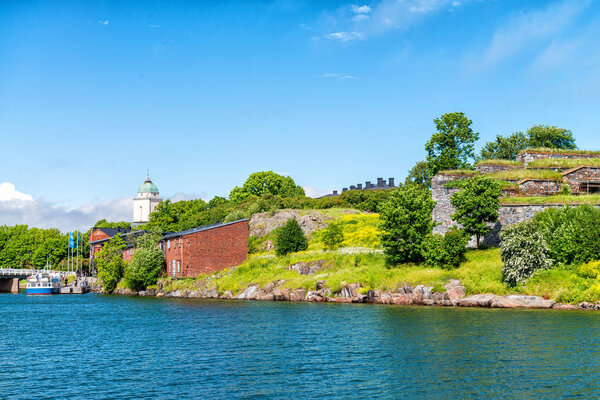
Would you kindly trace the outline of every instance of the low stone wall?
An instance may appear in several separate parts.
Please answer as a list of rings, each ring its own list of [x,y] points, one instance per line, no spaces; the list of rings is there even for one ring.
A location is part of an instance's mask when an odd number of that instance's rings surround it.
[[[476,166],[475,165],[475,170],[481,173],[486,174],[496,172],[504,171],[513,169],[517,168],[515,166],[505,165],[480,164]]]
[[[544,195],[555,194],[559,193],[561,188],[562,184],[561,182],[552,180],[536,179],[527,179],[519,182],[519,189],[522,193],[530,195]]]
[[[516,160],[522,163],[526,168],[530,162],[540,159],[575,159],[596,158],[600,158],[600,154],[587,154],[565,153],[555,153],[533,152],[529,152],[527,151],[516,156]]]

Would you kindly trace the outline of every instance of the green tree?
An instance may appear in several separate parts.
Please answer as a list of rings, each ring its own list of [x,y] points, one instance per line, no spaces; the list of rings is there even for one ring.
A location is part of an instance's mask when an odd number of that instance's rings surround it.
[[[392,191],[391,198],[380,206],[380,217],[382,221],[380,227],[382,231],[381,241],[388,263],[395,264],[406,262],[416,262],[422,260],[422,250],[423,242],[427,236],[431,234],[434,226],[432,219],[432,212],[436,203],[431,198],[430,192],[421,186],[411,184],[402,186]]]
[[[120,234],[118,234],[109,241],[95,257],[96,265],[98,272],[98,278],[102,281],[103,289],[106,293],[112,293],[116,288],[118,283],[123,276],[124,270],[126,264],[123,258],[122,252],[126,246]]]
[[[454,112],[442,115],[441,118],[433,119],[437,130],[426,144],[425,148],[428,154],[427,159],[431,176],[435,175],[440,171],[445,170],[471,168],[471,161],[474,157],[474,144],[479,138],[479,134],[473,131],[471,128],[472,121],[467,118],[463,112]]]
[[[264,194],[269,194],[285,197],[304,196],[305,192],[301,186],[295,184],[294,180],[290,177],[285,177],[270,171],[262,171],[251,174],[242,187],[236,187],[230,192],[229,199],[235,203],[240,203],[253,196],[258,197]]]
[[[153,232],[147,233],[138,238],[135,250],[130,263],[126,266],[124,275],[126,284],[128,288],[135,292],[144,290],[149,286],[155,284],[160,276],[164,265],[164,256],[158,244],[161,239],[161,235],[159,230],[154,230]]]
[[[554,126],[542,125],[534,125],[527,131],[529,148],[537,148],[541,147],[545,148],[564,149],[576,149],[575,140],[571,131],[566,129]]]
[[[328,227],[323,230],[321,238],[325,248],[332,250],[337,248],[341,245],[344,240],[343,229],[342,225],[338,223],[331,223]]]
[[[291,218],[278,230],[275,245],[275,250],[277,255],[284,255],[295,252],[306,250],[308,246],[308,242],[298,223],[295,218]]]
[[[450,200],[452,205],[456,208],[456,212],[452,215],[452,219],[462,225],[465,232],[472,236],[475,235],[477,240],[477,248],[480,248],[480,238],[490,231],[488,224],[498,221],[499,199],[502,193],[501,187],[497,181],[486,176],[478,176],[480,175],[462,181],[461,185],[461,190],[453,195]]]
[[[529,138],[522,132],[516,132],[506,137],[499,135],[496,136],[496,140],[492,142],[487,142],[482,149],[479,158],[483,160],[496,159],[514,160],[519,152],[529,147]]]
[[[408,184],[413,183],[424,187],[430,190],[431,186],[431,181],[432,177],[431,173],[431,169],[428,163],[424,161],[421,161],[416,163],[414,167],[410,170],[405,182]]]

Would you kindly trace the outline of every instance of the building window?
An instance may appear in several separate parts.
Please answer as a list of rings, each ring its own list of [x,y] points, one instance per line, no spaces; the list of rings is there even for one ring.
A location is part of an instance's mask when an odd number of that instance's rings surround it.
[[[170,249],[170,240],[168,240],[167,243],[167,249]]]
[[[180,261],[177,261],[177,265],[178,273],[181,273],[181,265]]]

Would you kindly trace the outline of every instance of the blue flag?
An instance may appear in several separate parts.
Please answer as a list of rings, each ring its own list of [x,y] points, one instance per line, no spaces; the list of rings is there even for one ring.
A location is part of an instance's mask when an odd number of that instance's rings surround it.
[[[75,248],[75,244],[74,239],[72,232],[69,232],[69,248]]]
[[[77,250],[79,247],[80,239],[80,235],[78,231],[77,233]]]

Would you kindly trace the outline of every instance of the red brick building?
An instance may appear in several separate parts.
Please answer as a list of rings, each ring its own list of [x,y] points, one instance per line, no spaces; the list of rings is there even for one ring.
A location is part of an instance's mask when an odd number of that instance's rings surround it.
[[[175,277],[195,277],[199,275],[213,272],[241,264],[247,259],[248,247],[248,219],[223,224],[215,224],[192,229],[180,232],[164,235],[160,245],[165,255],[167,275]]]
[[[221,223],[195,228],[180,232],[164,234],[159,246],[165,255],[166,272],[168,276],[177,277],[195,277],[199,275],[213,272],[241,264],[247,259],[248,247],[248,219],[226,223]],[[118,233],[122,235],[128,245],[123,251],[123,258],[128,262],[135,252],[132,240],[128,240],[132,236],[142,234],[144,231],[120,232],[95,227],[90,235],[90,258],[93,264],[94,256],[110,238]]]

